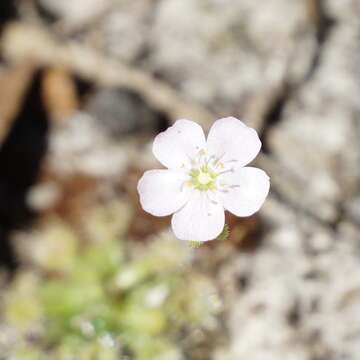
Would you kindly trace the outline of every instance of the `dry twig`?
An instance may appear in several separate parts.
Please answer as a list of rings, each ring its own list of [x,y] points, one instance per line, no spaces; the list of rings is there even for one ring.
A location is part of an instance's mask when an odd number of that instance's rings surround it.
[[[32,59],[41,65],[48,66],[64,67],[87,79],[106,86],[124,87],[133,90],[145,98],[152,106],[168,115],[172,120],[187,117],[195,120],[207,127],[213,119],[212,114],[202,107],[182,98],[177,92],[164,83],[141,71],[116,60],[111,59],[96,51],[74,42],[62,43],[58,41],[43,28],[17,23],[11,23],[4,32],[3,43],[3,54],[9,61],[16,62]]]

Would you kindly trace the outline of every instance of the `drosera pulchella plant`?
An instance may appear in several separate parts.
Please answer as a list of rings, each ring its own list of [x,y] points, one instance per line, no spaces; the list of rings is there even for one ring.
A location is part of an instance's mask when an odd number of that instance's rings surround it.
[[[157,135],[154,141],[152,150],[154,155],[167,169],[147,170],[137,184],[141,204],[144,210],[155,216],[163,216],[172,215],[171,226],[176,237],[181,240],[186,240],[198,245],[202,242],[222,238],[227,234],[229,229],[225,227],[225,209],[236,216],[245,217],[252,215],[260,209],[268,194],[270,186],[269,176],[261,169],[247,166],[257,155],[261,148],[261,142],[256,131],[234,117],[230,117],[216,120],[210,130],[206,140],[203,130],[200,125],[192,121],[184,119],[177,121],[165,131]]]

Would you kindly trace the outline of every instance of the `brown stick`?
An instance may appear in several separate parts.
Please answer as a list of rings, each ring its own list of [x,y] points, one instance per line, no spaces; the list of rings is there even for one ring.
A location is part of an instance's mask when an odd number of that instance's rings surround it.
[[[116,60],[111,59],[96,51],[74,42],[62,43],[54,39],[44,28],[16,23],[11,23],[4,32],[3,41],[3,54],[10,61],[17,62],[32,58],[41,65],[48,66],[65,67],[83,77],[101,85],[123,87],[134,90],[145,98],[155,108],[165,113],[173,120],[180,118],[187,118],[197,121],[207,128],[214,119],[212,114],[204,108],[195,104],[179,95],[176,91],[164,83],[154,78],[150,75]]]

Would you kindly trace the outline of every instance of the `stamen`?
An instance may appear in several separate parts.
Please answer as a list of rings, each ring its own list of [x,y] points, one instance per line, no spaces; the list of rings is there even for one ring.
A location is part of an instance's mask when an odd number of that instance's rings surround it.
[[[220,167],[220,169],[224,169],[225,165],[224,167],[224,163],[220,162],[218,162],[215,167],[215,168]]]
[[[213,155],[209,157],[206,162],[206,165],[209,165],[210,161],[216,158],[215,157],[214,155]]]
[[[210,193],[208,190],[205,194],[208,200],[214,205],[218,205],[219,203],[215,200],[210,197]],[[214,190],[212,190],[211,193],[214,193]]]
[[[234,168],[230,168],[230,169],[223,171],[217,174],[219,175],[223,175],[223,174],[231,172],[232,174],[234,172]]]
[[[181,186],[180,191],[183,192],[185,187],[191,188],[192,186],[192,184],[190,180],[186,180],[188,181],[184,181]]]
[[[235,163],[239,161],[235,159],[230,159],[232,160],[228,160],[223,163]]]
[[[214,161],[214,166],[218,166],[217,165],[220,161],[225,155],[227,153],[224,152],[223,154]]]
[[[228,187],[233,188],[240,188],[240,185],[231,185]]]
[[[240,188],[240,185],[235,184],[233,185],[228,185],[224,183],[220,183],[221,186],[223,186],[223,188],[219,188],[218,191],[223,193],[227,193],[231,192],[228,190],[237,189],[235,188]]]
[[[201,149],[199,152],[199,155],[202,156],[206,155],[206,150],[205,149]]]
[[[191,178],[190,182],[192,187],[198,190],[203,191],[215,191],[222,187],[228,186],[224,183],[218,184],[219,176],[230,172],[234,172],[234,168],[225,167],[223,162],[221,162],[222,158],[225,156],[225,152],[221,154],[221,156],[217,157],[208,153],[207,150],[203,148],[197,154],[194,158],[190,159],[191,168],[189,170],[189,174]],[[225,162],[225,164],[237,162],[237,159],[232,159]],[[217,202],[213,202],[213,204],[217,204]]]

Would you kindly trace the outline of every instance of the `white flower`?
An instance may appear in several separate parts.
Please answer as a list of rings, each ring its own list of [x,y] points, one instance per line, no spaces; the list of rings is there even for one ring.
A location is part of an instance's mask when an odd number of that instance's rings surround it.
[[[155,156],[167,169],[146,171],[138,183],[138,189],[141,204],[144,210],[155,216],[166,216],[172,214],[172,228],[177,238],[182,240],[199,241],[205,241],[217,238],[222,232],[225,222],[224,209],[238,216],[248,216],[258,211],[265,200],[270,188],[269,178],[264,171],[253,167],[244,167],[256,157],[261,147],[261,142],[255,130],[248,127],[239,120],[233,117],[228,117],[216,121],[211,128],[206,141],[202,127],[190,120],[179,120],[172,126],[165,131],[156,136],[153,145],[153,152]]]

